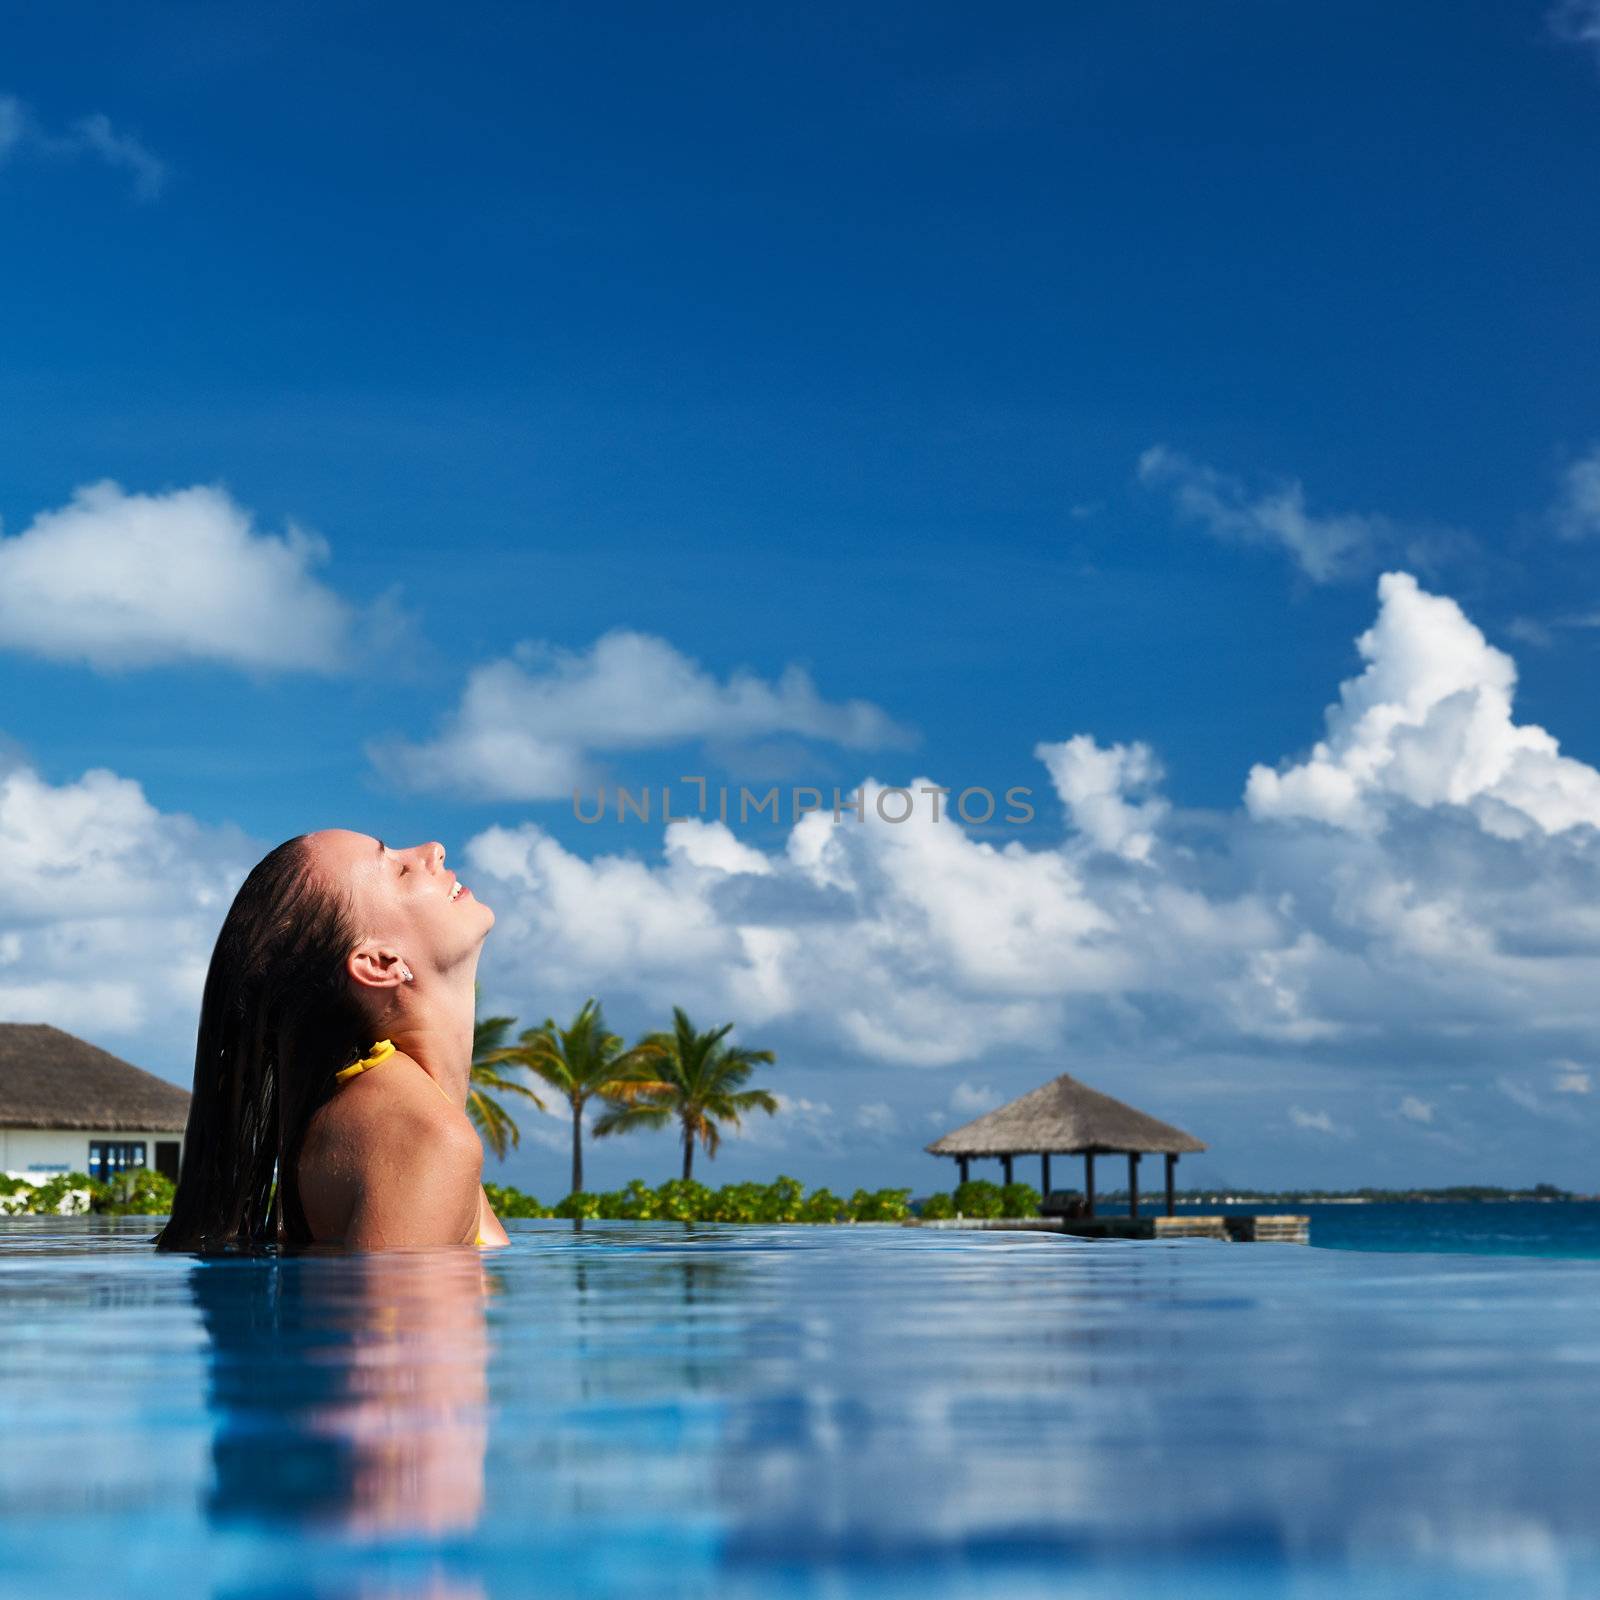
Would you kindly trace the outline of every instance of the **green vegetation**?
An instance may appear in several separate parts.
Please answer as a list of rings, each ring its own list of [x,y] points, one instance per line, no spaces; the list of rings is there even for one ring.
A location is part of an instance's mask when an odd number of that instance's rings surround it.
[[[976,1218],[1024,1218],[1038,1216],[1041,1194],[1029,1185],[1017,1182],[1001,1186],[985,1180],[970,1180],[961,1184],[950,1194],[934,1194],[921,1204],[920,1217],[924,1220],[944,1220],[960,1216]]]
[[[782,1175],[769,1185],[750,1182],[727,1184],[716,1190],[690,1179],[672,1179],[653,1189],[637,1178],[622,1189],[600,1193],[574,1192],[550,1207],[513,1188],[485,1182],[484,1189],[492,1206],[501,1219],[523,1217],[692,1222],[824,1224],[846,1222],[896,1222],[910,1218],[909,1189],[857,1190],[846,1201],[823,1187],[807,1194],[801,1182]]]
[[[673,1179],[653,1189],[637,1178],[622,1189],[600,1193],[575,1192],[550,1207],[512,1187],[484,1183],[491,1206],[502,1219],[519,1217],[745,1223],[784,1223],[901,1222],[914,1216],[909,1189],[856,1190],[845,1200],[824,1187],[807,1194],[802,1183],[782,1175],[769,1185],[750,1182],[729,1184],[715,1190],[693,1180]],[[921,1204],[919,1216],[927,1220],[963,1216],[985,1218],[1019,1218],[1037,1216],[1040,1193],[1026,1184],[997,1185],[977,1179],[959,1186],[953,1194],[935,1194]]]
[[[61,1173],[37,1185],[0,1174],[0,1215],[41,1214],[170,1215],[175,1186],[171,1180],[153,1169],[136,1168],[115,1175],[107,1182],[101,1182],[82,1172]]]

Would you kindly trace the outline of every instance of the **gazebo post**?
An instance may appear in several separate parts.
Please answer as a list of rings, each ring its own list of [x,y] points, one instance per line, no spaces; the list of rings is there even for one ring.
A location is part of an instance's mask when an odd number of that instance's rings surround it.
[[[1013,1181],[1013,1155],[1008,1153],[1001,1156],[1003,1183],[1009,1186]]]
[[[1178,1157],[1176,1153],[1168,1152],[1165,1157],[1165,1196],[1166,1216],[1174,1216],[1174,1178],[1175,1168]]]
[[[1141,1158],[1139,1152],[1130,1151],[1128,1154],[1130,1217],[1137,1218],[1139,1214],[1138,1167]]]
[[[969,1180],[969,1158],[965,1156],[959,1156],[957,1160],[959,1177],[959,1183],[964,1184]]]
[[[1094,1185],[1094,1151],[1091,1149],[1084,1151],[1086,1194],[1085,1215],[1090,1218],[1094,1218],[1095,1212]]]
[[[1041,1156],[1041,1174],[1042,1188],[1041,1193],[1043,1197],[1048,1197],[1051,1187],[1050,1152],[1043,1152]]]

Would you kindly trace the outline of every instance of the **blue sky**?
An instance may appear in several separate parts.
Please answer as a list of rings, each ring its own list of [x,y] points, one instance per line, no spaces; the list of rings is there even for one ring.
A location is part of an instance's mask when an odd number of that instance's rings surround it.
[[[723,1148],[715,1173],[932,1186],[948,1173],[919,1150],[935,1134],[1063,1069],[1189,1126],[1212,1144],[1194,1177],[1244,1182],[1556,1181],[1593,1190],[1599,723],[1591,691],[1599,612],[1600,396],[1596,389],[1600,12],[1594,5],[1118,4],[850,8],[52,6],[11,20],[0,113],[5,358],[0,371],[0,798],[0,1016],[56,1022],[186,1083],[203,965],[233,885],[271,843],[321,825],[442,842],[500,919],[482,964],[486,1002],[532,1023],[599,993],[622,1032],[660,1024],[672,1002],[778,1052],[785,1114]],[[713,784],[1032,786],[1026,826],[579,825],[569,780],[658,785],[692,772]],[[567,1130],[534,1125],[501,1176],[556,1191]],[[597,1180],[671,1169],[664,1140],[597,1147]]]

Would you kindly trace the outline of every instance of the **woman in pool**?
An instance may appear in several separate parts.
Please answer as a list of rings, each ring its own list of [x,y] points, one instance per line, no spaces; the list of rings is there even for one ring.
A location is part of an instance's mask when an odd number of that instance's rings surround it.
[[[201,1004],[193,1091],[172,1218],[154,1240],[159,1249],[190,1251],[319,1245],[364,1249],[509,1242],[481,1187],[482,1145],[465,1111],[471,1067],[477,963],[495,914],[456,879],[438,842],[393,849],[371,835],[336,828],[297,836],[276,847],[253,868],[236,895],[213,950]]]

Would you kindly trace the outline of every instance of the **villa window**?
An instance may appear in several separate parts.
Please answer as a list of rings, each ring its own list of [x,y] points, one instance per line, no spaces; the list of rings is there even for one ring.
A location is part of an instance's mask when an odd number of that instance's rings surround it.
[[[143,1168],[146,1164],[146,1144],[142,1141],[109,1141],[91,1140],[89,1146],[89,1174],[101,1182],[108,1181],[114,1173],[134,1168]]]

